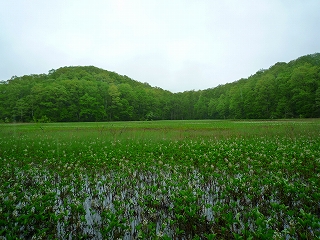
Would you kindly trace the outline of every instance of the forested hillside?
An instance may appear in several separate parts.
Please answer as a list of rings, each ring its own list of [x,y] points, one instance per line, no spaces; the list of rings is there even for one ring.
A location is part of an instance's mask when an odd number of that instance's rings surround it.
[[[179,93],[174,93],[133,80],[126,76],[91,66],[81,67],[65,67],[54,70],[50,70],[48,74],[28,75],[20,77],[15,76],[8,80],[0,83],[0,122],[23,122],[40,121],[44,122],[81,121],[155,120],[160,119],[256,119],[312,117],[320,117],[320,54],[318,53],[301,57],[288,63],[278,62],[267,70],[260,70],[250,77],[210,89],[198,91],[187,91]]]
[[[23,122],[36,121],[51,121],[55,122],[66,121],[105,121],[126,120],[161,119],[166,119],[170,118],[169,108],[167,106],[173,94],[158,88],[153,88],[148,84],[135,81],[126,76],[122,76],[116,73],[104,70],[91,66],[85,67],[65,67],[54,70],[50,70],[49,74],[31,75],[20,77],[13,77],[0,85],[1,93],[0,102],[0,119],[7,121],[19,121]]]
[[[208,107],[208,117],[213,118],[263,118],[267,119],[272,118],[295,118],[302,117],[307,118],[320,117],[320,54],[319,53],[301,57],[288,63],[279,62],[272,66],[267,70],[261,70],[247,79],[241,79],[238,81],[211,89],[202,92]],[[201,117],[205,117],[203,112]]]

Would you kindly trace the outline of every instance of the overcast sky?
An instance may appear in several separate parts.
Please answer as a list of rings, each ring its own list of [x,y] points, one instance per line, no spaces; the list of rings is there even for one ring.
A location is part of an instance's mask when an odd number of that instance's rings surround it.
[[[0,0],[0,80],[8,80],[14,75],[20,76],[31,74],[47,73],[51,69],[55,69],[65,66],[78,66],[91,65],[127,76],[133,79],[174,92],[212,88],[218,85],[248,77],[260,69],[266,69],[278,62],[287,62],[303,55],[320,52],[320,0],[314,0],[154,0],[56,0],[52,1],[34,0]]]

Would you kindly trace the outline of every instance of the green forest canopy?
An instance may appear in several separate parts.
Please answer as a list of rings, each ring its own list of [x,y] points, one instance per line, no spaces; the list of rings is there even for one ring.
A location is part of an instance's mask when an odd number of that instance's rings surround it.
[[[35,121],[50,122],[100,121],[154,120],[161,119],[260,119],[283,118],[313,118],[320,117],[320,52],[301,57],[288,63],[279,62],[267,69],[260,70],[249,77],[227,84],[204,90],[174,93],[136,81],[128,77],[92,66],[65,67],[50,70],[48,74],[33,74],[20,77],[14,76],[9,80],[0,82],[0,122],[31,122]]]

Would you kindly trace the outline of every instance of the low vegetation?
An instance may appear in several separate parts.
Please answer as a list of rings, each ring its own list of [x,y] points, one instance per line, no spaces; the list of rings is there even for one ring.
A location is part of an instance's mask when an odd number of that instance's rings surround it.
[[[318,239],[320,234],[320,120],[262,121],[203,121],[164,121],[142,122],[15,124],[0,124],[0,236],[5,239],[98,239]]]

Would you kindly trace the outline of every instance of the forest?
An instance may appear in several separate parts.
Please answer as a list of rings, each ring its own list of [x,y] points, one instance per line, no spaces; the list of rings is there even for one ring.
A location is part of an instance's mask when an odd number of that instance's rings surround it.
[[[212,88],[197,91],[193,90],[175,93],[134,80],[127,76],[119,74],[92,66],[73,66],[50,70],[47,74],[35,74],[20,76],[13,76],[10,80],[0,81],[0,122],[79,122],[116,121],[200,119],[270,119],[293,118],[320,118],[320,52],[300,57],[287,63],[279,62],[267,69],[261,69],[251,76],[229,83]]]

